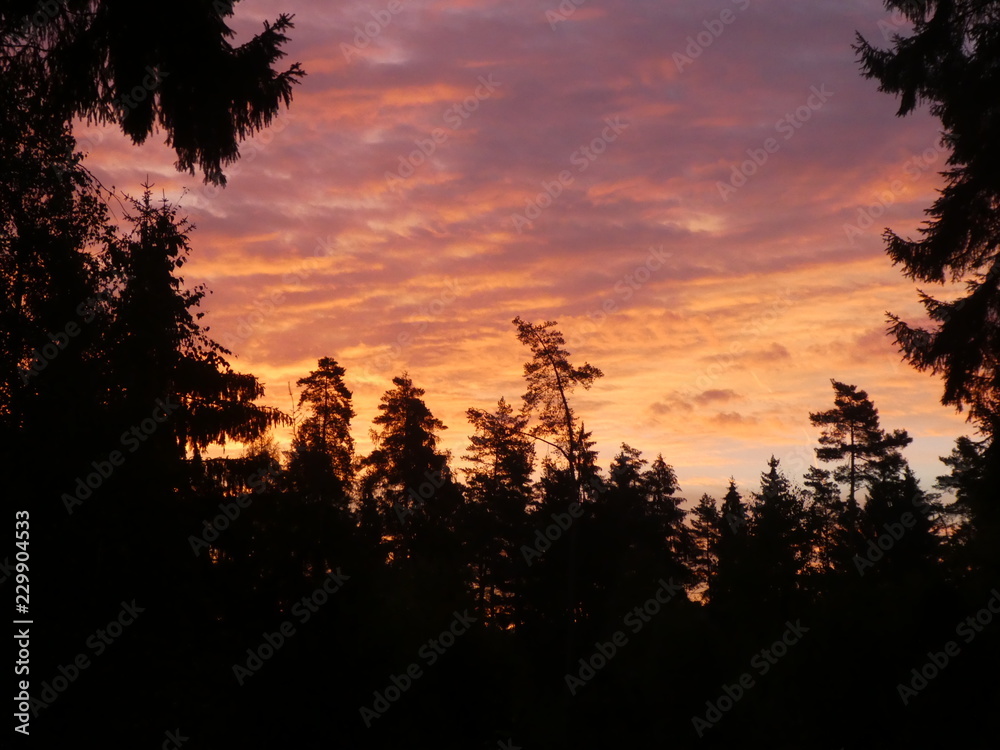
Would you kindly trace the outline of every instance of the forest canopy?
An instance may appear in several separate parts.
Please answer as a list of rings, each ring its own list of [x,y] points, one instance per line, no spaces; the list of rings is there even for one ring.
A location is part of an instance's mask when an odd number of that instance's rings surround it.
[[[187,747],[609,747],[628,746],[821,748],[984,747],[995,738],[1000,650],[1000,505],[998,334],[1000,319],[995,108],[998,2],[889,2],[913,27],[884,50],[856,39],[860,72],[900,99],[900,116],[927,103],[949,152],[946,182],[915,240],[885,230],[886,258],[920,283],[965,282],[965,296],[947,302],[920,291],[927,328],[888,313],[888,333],[909,365],[942,377],[944,405],[966,410],[975,433],[959,437],[934,483],[918,477],[908,458],[916,441],[901,419],[883,419],[881,390],[834,375],[805,415],[816,433],[808,467],[793,466],[762,444],[755,481],[729,479],[720,495],[685,496],[691,472],[664,446],[653,454],[594,429],[582,392],[617,393],[613,363],[583,361],[556,320],[513,317],[505,334],[522,347],[521,393],[489,393],[465,407],[466,424],[444,424],[417,369],[387,374],[371,425],[360,425],[348,357],[302,334],[316,367],[297,374],[289,410],[269,406],[261,378],[232,366],[237,353],[214,339],[206,304],[211,290],[182,276],[200,238],[179,205],[156,194],[150,180],[130,191],[106,188],[89,169],[73,133],[80,119],[112,124],[137,144],[162,132],[181,172],[222,187],[243,143],[289,106],[303,69],[281,64],[293,17],[281,14],[243,44],[234,44],[235,2],[188,0],[167,6],[99,0],[11,1],[0,8],[0,244],[0,443],[16,547],[0,564],[0,585],[14,597],[19,630],[15,730],[53,748],[91,737],[112,748],[170,742]],[[447,451],[442,434],[462,434],[462,456]],[[602,462],[598,444],[619,443]]]

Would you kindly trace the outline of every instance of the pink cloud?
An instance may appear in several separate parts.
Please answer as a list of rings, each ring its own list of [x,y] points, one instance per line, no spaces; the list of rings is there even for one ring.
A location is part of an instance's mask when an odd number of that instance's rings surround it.
[[[754,484],[771,451],[805,451],[808,410],[827,408],[832,375],[884,394],[878,404],[914,435],[921,477],[934,477],[951,438],[967,430],[961,418],[938,405],[939,383],[899,365],[890,340],[878,336],[885,310],[913,311],[915,292],[885,258],[879,236],[884,225],[912,232],[940,182],[934,162],[914,171],[913,160],[936,143],[937,124],[926,115],[897,120],[894,102],[861,77],[850,46],[856,29],[877,40],[885,12],[875,0],[846,3],[647,2],[590,0],[559,24],[545,18],[559,3],[540,0],[495,3],[405,2],[355,56],[343,51],[388,3],[298,3],[288,60],[301,60],[309,74],[297,89],[289,116],[252,145],[224,191],[206,190],[197,179],[174,173],[172,155],[161,143],[135,148],[115,133],[91,130],[90,167],[106,182],[135,191],[146,176],[175,199],[188,186],[183,203],[197,226],[188,282],[211,281],[208,322],[237,340],[238,365],[268,382],[268,403],[288,407],[287,386],[327,355],[339,360],[355,393],[360,448],[381,393],[406,368],[449,428],[442,441],[458,457],[466,445],[465,408],[518,398],[524,352],[515,340],[511,318],[558,319],[578,361],[588,360],[608,373],[577,405],[607,462],[622,441],[674,463],[688,496],[722,491],[729,473]],[[771,137],[779,146],[727,200],[718,188]],[[734,19],[682,70],[674,59],[726,9]],[[242,34],[286,8],[286,3],[248,0],[239,5]],[[834,93],[790,131],[777,123],[808,103],[814,86]],[[638,284],[635,274],[655,246],[671,258]],[[278,292],[282,300],[245,336],[235,331]],[[884,208],[869,226],[848,231],[881,196]],[[539,212],[521,232],[510,220],[534,203]],[[611,117],[628,126],[597,147]],[[563,172],[572,177],[555,196],[545,191]],[[486,97],[480,78],[499,82]]]

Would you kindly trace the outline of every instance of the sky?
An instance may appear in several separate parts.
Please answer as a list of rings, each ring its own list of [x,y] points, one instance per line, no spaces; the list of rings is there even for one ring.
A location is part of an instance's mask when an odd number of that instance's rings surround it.
[[[905,453],[926,486],[946,468],[938,461],[971,426],[951,408],[940,405],[941,381],[904,364],[886,330],[886,311],[921,320],[916,287],[883,253],[883,229],[912,237],[937,192],[945,162],[937,122],[924,111],[897,119],[898,101],[861,76],[852,46],[856,31],[880,46],[908,26],[874,0],[573,0],[298,2],[243,0],[232,23],[239,43],[283,12],[296,14],[284,63],[300,62],[306,72],[288,110],[248,143],[222,190],[175,170],[162,133],[137,148],[115,130],[78,124],[77,137],[100,181],[137,195],[146,179],[196,225],[184,280],[213,290],[202,306],[211,335],[234,352],[233,368],[256,375],[267,387],[266,403],[290,411],[295,383],[328,355],[343,365],[353,394],[358,452],[370,449],[368,430],[393,376],[407,372],[434,414],[447,425],[440,442],[460,464],[468,442],[467,408],[492,409],[500,397],[519,404],[528,350],[517,342],[513,318],[558,322],[574,364],[591,363],[605,373],[590,390],[574,392],[571,403],[595,439],[604,468],[623,442],[674,465],[685,497],[723,494],[729,477],[752,492],[772,453],[794,480],[813,463],[818,434],[807,415],[833,407],[832,378],[868,391],[886,429],[905,428],[915,440]]]

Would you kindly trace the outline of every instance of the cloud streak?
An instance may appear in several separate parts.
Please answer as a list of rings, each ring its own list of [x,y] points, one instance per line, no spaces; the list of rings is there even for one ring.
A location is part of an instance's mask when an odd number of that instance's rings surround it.
[[[459,457],[466,446],[465,410],[520,396],[521,352],[510,320],[556,319],[573,344],[572,358],[599,366],[607,375],[576,407],[597,438],[603,464],[622,441],[674,463],[686,493],[721,492],[729,473],[754,486],[770,453],[802,446],[809,412],[829,407],[831,376],[868,389],[890,427],[906,427],[916,439],[909,453],[924,479],[934,476],[964,421],[938,404],[939,383],[904,366],[884,332],[885,311],[919,315],[914,289],[884,257],[880,236],[883,225],[912,234],[934,197],[944,159],[924,158],[937,144],[937,124],[925,114],[897,121],[894,102],[860,77],[851,46],[855,29],[878,41],[890,17],[877,1],[799,2],[596,0],[570,4],[527,0],[504,3],[422,2],[330,4],[299,1],[288,53],[308,70],[288,114],[248,146],[225,191],[212,190],[173,170],[170,150],[155,143],[136,149],[118,134],[80,125],[93,169],[105,183],[136,188],[146,178],[180,201],[197,228],[187,281],[211,286],[206,322],[229,338],[240,366],[267,382],[269,403],[287,408],[287,386],[329,355],[345,366],[359,416],[355,424],[360,450],[381,394],[405,368],[447,425],[443,444]],[[652,247],[670,257],[624,300],[616,285],[644,263]],[[277,2],[248,0],[239,6],[245,33],[280,9]],[[757,167],[739,188],[720,196],[747,159]],[[461,291],[433,315],[429,309],[451,282]],[[696,58],[684,50],[707,40]]]

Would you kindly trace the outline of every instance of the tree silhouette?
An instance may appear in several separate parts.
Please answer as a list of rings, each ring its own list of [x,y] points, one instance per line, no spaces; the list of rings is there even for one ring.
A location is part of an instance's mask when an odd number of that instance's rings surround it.
[[[707,494],[703,494],[692,511],[692,520],[691,525],[693,538],[697,551],[693,566],[701,586],[701,593],[707,597],[710,584],[717,572],[717,550],[721,527],[721,517],[716,500]]]
[[[749,552],[755,572],[753,578],[760,602],[767,608],[789,615],[802,585],[802,578],[812,554],[812,540],[805,522],[806,518],[803,498],[779,469],[779,460],[772,456],[768,462],[768,471],[761,475],[760,491],[755,493],[749,524]]]
[[[107,350],[105,330],[109,314],[95,253],[111,232],[107,207],[94,181],[82,169],[68,125],[50,116],[29,80],[14,78],[7,61],[0,57],[0,181],[0,282],[6,304],[0,306],[0,417],[5,433],[1,449],[10,466],[24,468],[26,475],[53,476],[38,463],[49,449],[66,456],[87,437],[88,425],[95,425],[113,387],[106,376]],[[81,419],[54,432],[48,427],[62,414],[75,412]]]
[[[586,506],[589,513],[584,527],[587,531],[579,548],[582,572],[577,583],[587,614],[603,619],[613,617],[616,610],[623,607],[633,593],[632,584],[639,577],[648,581],[648,574],[654,563],[663,562],[667,536],[651,525],[643,475],[647,462],[638,450],[624,443],[610,464],[605,490],[594,503]]]
[[[911,469],[905,462],[894,474],[880,476],[870,480],[869,496],[863,511],[862,524],[867,536],[878,542],[879,537],[892,534],[894,528],[899,538],[893,537],[891,552],[880,566],[880,570],[896,570],[902,576],[922,575],[927,579],[929,570],[936,567],[939,561],[941,540],[940,533],[943,520],[942,508],[937,501],[937,495],[923,491]]]
[[[528,417],[516,414],[511,406],[501,397],[495,411],[491,413],[469,408],[467,415],[476,432],[470,437],[469,454],[463,458],[471,462],[472,468],[467,470],[468,484],[475,497],[483,499],[500,495],[512,495],[524,498],[528,497],[534,462],[534,446],[527,434]]]
[[[614,606],[625,607],[629,597],[641,596],[639,589],[651,579],[668,578],[681,585],[693,584],[694,578],[689,566],[693,561],[693,537],[685,522],[686,513],[681,506],[683,499],[674,496],[679,487],[673,470],[659,454],[651,466],[638,449],[623,443],[610,465],[605,489],[588,508],[592,515],[587,515],[585,526],[589,532],[581,556],[590,572],[588,578],[599,599]]]
[[[468,455],[463,457],[472,464],[465,472],[469,503],[466,507],[465,527],[476,571],[480,610],[488,617],[510,623],[516,620],[514,598],[516,594],[518,571],[524,562],[519,550],[527,530],[527,509],[532,501],[531,479],[534,466],[534,444],[526,433],[528,418],[519,414],[501,397],[494,412],[490,413],[471,408],[466,413],[475,431],[469,439]]]
[[[730,479],[726,494],[723,498],[717,522],[714,556],[715,560],[715,576],[708,581],[708,596],[714,607],[732,611],[744,605],[750,590],[749,580],[753,574],[749,569],[749,513],[734,479]]]
[[[391,548],[397,561],[412,555],[421,531],[432,525],[443,526],[451,523],[461,503],[459,493],[453,482],[448,462],[448,454],[437,451],[438,432],[447,428],[442,422],[433,416],[422,399],[425,390],[414,386],[411,379],[405,374],[393,378],[394,388],[382,395],[378,414],[372,422],[381,429],[369,431],[375,449],[359,463],[364,473],[361,482],[362,502],[376,507],[392,540]]]
[[[998,551],[995,496],[988,491],[990,466],[988,462],[988,440],[976,441],[964,436],[957,439],[952,452],[940,460],[949,468],[949,474],[937,477],[935,488],[954,493],[954,502],[947,510],[958,519],[958,526],[948,540],[951,551],[950,557],[956,568],[954,575],[962,579],[976,571],[994,566]]]
[[[831,380],[835,393],[834,408],[824,412],[810,413],[809,417],[812,425],[823,427],[823,433],[819,440],[822,447],[815,450],[820,461],[829,462],[846,460],[846,464],[837,467],[834,475],[837,480],[848,485],[848,504],[857,503],[856,493],[863,481],[874,477],[883,465],[899,458],[898,450],[913,441],[904,430],[897,430],[888,435],[879,425],[878,412],[865,391],[859,391],[856,386]]]
[[[1000,128],[997,112],[985,92],[994,90],[1000,78],[995,61],[1000,57],[995,2],[956,1],[932,3],[888,2],[913,24],[912,34],[894,36],[890,50],[876,49],[858,34],[855,46],[864,76],[878,80],[880,90],[900,97],[898,116],[908,115],[924,103],[941,124],[941,143],[949,149],[944,187],[926,212],[930,218],[919,229],[918,239],[903,238],[887,228],[884,235],[887,253],[909,278],[933,284],[964,282],[965,294],[949,301],[917,290],[930,322],[924,325],[909,323],[889,313],[890,329],[906,360],[917,369],[943,376],[942,403],[968,411],[968,417],[985,437],[985,471],[975,493],[982,512],[977,513],[975,538],[983,543],[976,555],[982,561],[992,560],[990,578],[1000,569],[1000,559],[994,551],[1000,535],[1000,514],[994,502],[1000,491],[1000,463],[996,437],[1000,431],[1000,231],[997,219],[1000,185],[996,165],[1000,159],[996,135]]]
[[[860,528],[861,521],[860,508],[857,503],[851,504],[841,499],[839,489],[832,477],[832,472],[813,466],[807,471],[803,482],[809,494],[810,502],[807,509],[805,523],[814,542],[814,560],[817,568],[814,572],[818,574],[835,574],[854,573],[853,557],[864,540]]]
[[[990,747],[998,645],[985,626],[996,610],[1000,542],[995,435],[996,347],[993,104],[999,3],[906,3],[917,30],[888,54],[866,49],[872,75],[904,97],[904,108],[929,100],[946,123],[953,171],[930,228],[918,243],[889,236],[890,254],[927,281],[963,273],[974,280],[966,299],[945,305],[924,297],[938,330],[925,333],[895,320],[897,337],[913,363],[946,373],[946,399],[970,409],[984,437],[959,439],[936,488],[955,494],[953,507],[923,489],[902,454],[910,435],[883,430],[866,392],[834,380],[834,409],[809,415],[822,432],[817,457],[837,467],[809,469],[801,490],[770,457],[758,491],[745,499],[732,478],[721,504],[706,494],[689,510],[673,466],[626,443],[600,466],[596,440],[573,409],[573,395],[603,375],[595,366],[574,367],[556,324],[514,320],[520,342],[530,349],[523,410],[500,399],[493,411],[471,409],[465,486],[455,480],[438,436],[445,427],[404,372],[380,398],[369,455],[357,460],[350,430],[354,407],[344,368],[328,356],[299,381],[303,416],[285,453],[270,432],[285,416],[259,404],[264,384],[228,365],[231,355],[201,322],[207,289],[184,285],[193,229],[171,203],[108,193],[82,168],[68,125],[76,115],[115,122],[138,142],[162,126],[183,168],[219,183],[239,144],[274,117],[301,71],[275,71],[290,23],[285,15],[245,46],[230,45],[231,1],[184,0],[174,8],[94,0],[11,0],[0,8],[0,279],[9,304],[0,309],[0,444],[12,510],[30,502],[30,566],[18,571],[0,558],[0,584],[12,590],[27,573],[42,595],[32,607],[32,697],[58,694],[32,729],[43,746],[66,747],[106,713],[110,695],[121,720],[100,728],[105,746],[130,747],[178,723],[198,747],[401,747],[588,747],[671,742],[682,748],[770,744],[833,750],[861,742],[874,747]],[[133,596],[146,611],[101,656],[90,651],[94,634]],[[691,735],[692,716],[714,714],[707,739]],[[322,588],[343,565],[347,584],[335,593]],[[896,684],[926,683],[908,704]],[[380,713],[372,728],[357,715],[362,704]],[[789,646],[788,631],[801,626],[807,635]]]
[[[919,231],[920,239],[904,239],[888,228],[885,233],[887,253],[911,279],[934,283],[965,280],[966,295],[949,303],[919,292],[928,316],[937,325],[930,329],[907,324],[891,313],[892,331],[907,360],[919,369],[944,374],[943,403],[970,409],[970,418],[991,435],[1000,427],[1000,263],[997,206],[1000,184],[995,166],[1000,159],[1000,147],[991,135],[1000,130],[1000,119],[985,92],[994,90],[1000,81],[995,62],[999,52],[994,3],[962,0],[944,3],[887,2],[914,24],[910,37],[895,36],[891,50],[875,49],[859,34],[855,45],[865,77],[878,79],[882,91],[900,96],[899,117],[912,113],[919,104],[929,103],[931,114],[942,121],[942,141],[950,150],[945,186],[928,212],[930,219]]]
[[[577,428],[575,416],[569,402],[569,397],[577,385],[588,390],[596,379],[604,375],[599,369],[586,363],[577,369],[568,362],[569,352],[562,348],[566,342],[552,320],[536,325],[516,317],[513,321],[518,331],[518,340],[530,349],[533,358],[524,367],[524,375],[528,388],[523,398],[526,408],[536,414],[538,422],[530,431],[534,437],[552,436],[556,441],[555,445],[566,458],[571,481],[578,482],[586,464],[583,427]]]
[[[183,458],[187,449],[197,452],[213,444],[225,444],[228,439],[248,443],[262,436],[269,427],[288,421],[279,410],[254,404],[265,392],[256,377],[233,372],[224,357],[232,353],[212,340],[198,321],[204,314],[196,310],[208,291],[202,286],[190,292],[182,287],[183,279],[176,274],[190,251],[188,232],[193,228],[178,216],[177,208],[165,202],[160,207],[154,206],[148,186],[141,200],[131,200],[131,212],[124,217],[134,226],[128,233],[112,241],[108,249],[108,274],[120,291],[113,294],[114,319],[109,333],[115,345],[121,401],[142,408],[171,393],[182,403],[165,431],[174,435],[176,457]]]
[[[299,398],[298,407],[305,410],[307,415],[296,430],[289,458],[289,473],[301,490],[311,490],[346,509],[353,476],[354,454],[354,442],[350,432],[350,423],[355,414],[352,407],[352,395],[343,381],[345,370],[331,357],[322,357],[317,364],[317,368],[307,376],[298,380],[297,385],[303,388]]]
[[[75,117],[118,124],[136,145],[142,143],[159,127],[177,156],[176,169],[194,174],[195,166],[203,171],[206,182],[225,185],[224,167],[239,159],[239,143],[269,125],[282,104],[290,104],[292,87],[304,73],[297,62],[280,73],[274,66],[281,57],[293,17],[284,13],[273,23],[265,22],[263,31],[238,47],[229,43],[235,33],[227,23],[234,13],[235,1],[195,0],[165,6],[97,0],[67,0],[40,23],[34,21],[42,6],[33,0],[13,0],[0,8],[0,48],[13,76],[34,81],[50,114],[67,124]]]

